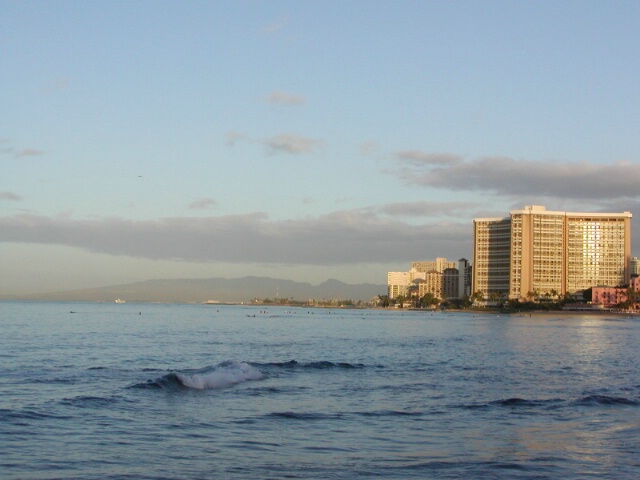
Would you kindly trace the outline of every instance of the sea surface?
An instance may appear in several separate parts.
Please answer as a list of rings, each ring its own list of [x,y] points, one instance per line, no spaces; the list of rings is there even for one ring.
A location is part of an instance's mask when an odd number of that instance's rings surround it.
[[[0,479],[370,479],[639,479],[640,475],[640,319],[611,316],[513,316],[469,313],[250,307],[245,306],[19,302],[0,302]]]

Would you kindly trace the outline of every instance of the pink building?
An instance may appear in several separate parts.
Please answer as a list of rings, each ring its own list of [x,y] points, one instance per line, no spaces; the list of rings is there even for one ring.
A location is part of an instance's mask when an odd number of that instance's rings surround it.
[[[640,276],[631,277],[629,288],[618,287],[598,286],[592,288],[592,304],[607,307],[614,307],[628,300],[628,291],[630,290],[637,293],[636,301],[634,302],[633,307],[636,310],[640,309]]]

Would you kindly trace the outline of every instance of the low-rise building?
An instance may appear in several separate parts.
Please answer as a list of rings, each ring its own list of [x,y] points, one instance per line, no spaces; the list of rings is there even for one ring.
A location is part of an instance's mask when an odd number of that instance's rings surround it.
[[[634,276],[631,280],[629,286],[618,287],[606,286],[596,286],[592,288],[592,304],[605,308],[613,308],[624,304],[628,302],[628,307],[636,310],[640,310],[640,276]]]

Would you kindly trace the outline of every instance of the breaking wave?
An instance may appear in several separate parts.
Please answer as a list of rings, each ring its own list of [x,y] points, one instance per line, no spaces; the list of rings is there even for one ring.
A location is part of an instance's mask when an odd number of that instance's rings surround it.
[[[200,389],[225,388],[242,382],[262,379],[264,376],[259,369],[245,362],[227,362],[222,364],[210,371],[191,373],[176,373],[177,377],[183,385],[189,388]]]
[[[302,363],[293,360],[285,362],[255,363],[235,361],[228,361],[215,366],[196,370],[174,371],[153,380],[131,386],[131,388],[157,388],[169,390],[178,390],[183,388],[203,390],[208,389],[218,389],[227,388],[243,382],[261,380],[280,371],[298,371],[358,369],[365,368],[365,365],[340,362],[321,361]],[[145,369],[145,371],[155,371],[152,369]]]
[[[191,370],[180,372],[173,372],[163,376],[155,380],[150,380],[145,383],[134,385],[133,388],[159,388],[172,390],[173,389],[186,388],[202,390],[207,389],[218,389],[227,388],[242,382],[260,380],[264,378],[263,373],[256,367],[244,362],[231,361],[233,362],[224,362],[214,367],[209,367],[198,370]]]

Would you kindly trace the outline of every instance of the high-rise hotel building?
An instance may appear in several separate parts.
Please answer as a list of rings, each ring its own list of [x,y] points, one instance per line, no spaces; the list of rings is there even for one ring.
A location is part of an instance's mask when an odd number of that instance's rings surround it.
[[[543,206],[527,206],[523,209],[511,211],[508,218],[479,218],[474,221],[473,292],[480,292],[488,299],[493,293],[515,299],[526,299],[534,295],[561,295],[578,292],[597,285],[615,286],[628,282],[630,277],[629,261],[631,248],[630,227],[631,213],[583,213],[548,211]]]

